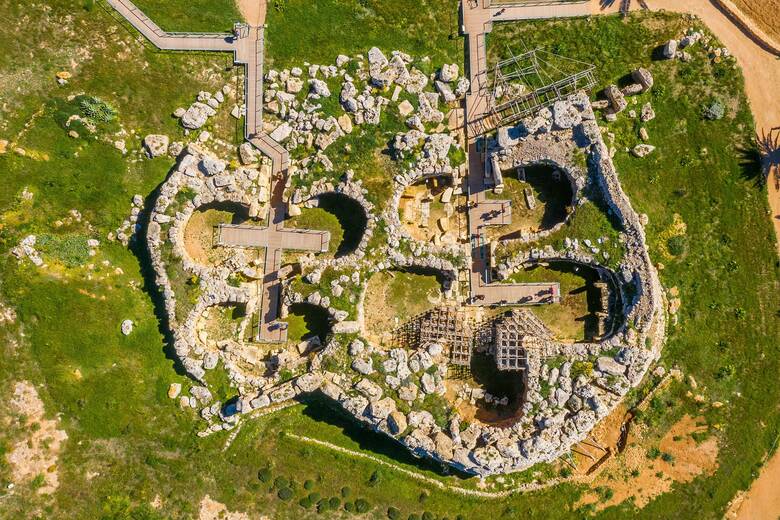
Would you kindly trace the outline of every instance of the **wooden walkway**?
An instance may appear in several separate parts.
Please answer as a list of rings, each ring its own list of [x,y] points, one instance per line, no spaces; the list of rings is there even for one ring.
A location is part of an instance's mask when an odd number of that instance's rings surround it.
[[[485,198],[485,167],[482,154],[477,147],[477,137],[488,127],[493,124],[490,117],[488,98],[489,93],[486,36],[492,29],[493,22],[516,21],[516,20],[589,16],[591,12],[588,2],[550,5],[518,5],[502,7],[488,7],[479,2],[461,2],[463,25],[467,39],[466,66],[471,84],[465,102],[465,126],[467,134],[468,168],[469,234],[472,245],[472,263],[469,275],[470,287],[470,301],[477,305],[543,304],[558,301],[560,297],[560,288],[557,283],[539,284],[512,284],[492,283],[489,262],[489,245],[484,242],[484,227],[504,223],[510,219],[512,215],[494,214],[491,205],[496,205]],[[486,207],[491,210],[486,217]]]
[[[105,0],[140,33],[159,49],[175,51],[196,51],[233,52],[234,62],[245,66],[245,93],[246,112],[244,133],[247,140],[272,160],[271,198],[267,225],[249,230],[238,227],[224,230],[224,245],[231,247],[266,247],[264,274],[261,293],[261,318],[258,325],[257,340],[270,342],[283,342],[287,340],[286,324],[279,322],[281,285],[278,275],[284,249],[312,251],[327,251],[330,233],[304,230],[283,230],[283,224],[287,211],[283,196],[289,162],[288,151],[262,131],[263,124],[262,111],[264,44],[264,27],[252,27],[240,37],[225,33],[176,33],[164,31],[129,0]]]

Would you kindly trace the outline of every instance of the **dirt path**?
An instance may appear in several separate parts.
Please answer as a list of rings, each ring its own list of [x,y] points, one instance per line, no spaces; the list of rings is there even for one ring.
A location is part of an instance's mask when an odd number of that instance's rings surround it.
[[[759,476],[746,493],[740,493],[733,501],[725,517],[729,520],[776,520],[780,511],[780,493],[778,493],[778,484],[780,480],[780,452],[777,452],[767,463],[763,468]]]
[[[245,20],[253,27],[258,27],[264,25],[266,16],[267,6],[267,0],[236,0],[236,3]]]

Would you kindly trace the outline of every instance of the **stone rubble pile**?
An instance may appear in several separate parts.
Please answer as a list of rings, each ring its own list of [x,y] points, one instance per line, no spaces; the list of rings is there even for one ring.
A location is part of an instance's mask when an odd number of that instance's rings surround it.
[[[186,109],[182,108],[178,108],[173,112],[174,117],[179,118],[183,127],[188,130],[195,130],[199,129],[205,125],[209,118],[216,115],[216,111],[228,97],[234,96],[234,90],[230,85],[226,84],[219,90],[214,93],[203,91],[199,93],[195,102]]]

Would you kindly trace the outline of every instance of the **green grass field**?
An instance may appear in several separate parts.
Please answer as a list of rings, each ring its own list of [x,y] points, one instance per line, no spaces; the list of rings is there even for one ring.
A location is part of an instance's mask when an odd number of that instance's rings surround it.
[[[476,490],[477,480],[444,474],[443,468],[415,459],[393,442],[366,431],[316,400],[244,424],[230,446],[226,432],[199,439],[195,434],[206,423],[165,396],[169,383],[189,384],[175,361],[143,251],[106,242],[105,238],[128,214],[133,193],[150,194],[165,178],[173,159],[129,162],[110,144],[122,126],[130,149],[138,150],[140,137],[152,132],[184,138],[169,114],[202,90],[213,89],[234,77],[226,56],[158,53],[137,45],[99,6],[79,0],[55,0],[44,6],[0,0],[0,14],[18,21],[24,8],[29,23],[7,24],[0,30],[0,98],[15,100],[0,106],[0,136],[28,152],[0,154],[0,247],[5,253],[29,233],[89,236],[102,240],[90,266],[68,267],[51,255],[44,270],[0,256],[0,295],[17,313],[15,324],[0,324],[0,418],[0,518],[193,518],[206,493],[232,510],[278,518],[385,518],[390,507],[398,508],[402,518],[503,518],[554,519],[586,516],[574,506],[584,487],[570,484],[495,500],[460,495],[361,458],[303,442],[288,433],[324,441],[377,458],[442,483]],[[699,56],[691,63],[651,61],[652,49],[692,23],[670,15],[635,15],[630,18],[527,23],[495,28],[489,42],[491,53],[522,36],[526,45],[555,46],[560,53],[596,62],[601,85],[618,80],[637,65],[650,66],[657,80],[651,98],[659,118],[647,125],[657,152],[642,161],[619,152],[615,159],[624,187],[638,211],[649,214],[648,234],[654,259],[663,263],[662,283],[680,290],[683,305],[661,361],[697,377],[700,392],[726,406],[701,410],[721,441],[719,467],[713,476],[702,476],[655,499],[639,515],[645,518],[718,518],[735,491],[747,487],[778,432],[778,270],[763,187],[757,186],[751,135],[752,123],[738,70],[711,66]],[[269,53],[280,63],[332,59],[339,53],[365,52],[371,44],[460,61],[462,40],[448,40],[451,3],[320,2],[303,17],[305,2],[282,0],[269,11]],[[8,491],[12,471],[4,455],[28,434],[7,406],[14,383],[24,379],[34,382],[50,416],[69,434],[56,466],[61,486],[53,496],[37,495],[30,481]],[[116,125],[76,139],[68,137],[62,120],[76,111],[67,98],[80,92],[100,96],[118,108]],[[730,116],[714,123],[700,119],[701,92],[729,99]],[[555,475],[557,468],[545,465],[504,480],[487,479],[488,491]],[[663,257],[675,212],[687,225],[684,253]],[[663,414],[666,419],[701,411],[682,389],[675,389]],[[619,150],[637,142],[636,129],[624,118],[612,125]],[[299,502],[313,492],[341,503],[321,513]],[[75,55],[79,62],[67,87],[58,87],[53,78]],[[627,504],[602,511],[602,518],[623,518],[638,514]],[[178,23],[181,4],[159,4],[159,16]],[[85,220],[54,228],[72,209],[79,209]],[[221,30],[231,17],[215,9],[224,20],[190,28]],[[125,318],[135,321],[135,331],[125,338],[118,329]],[[352,31],[363,18],[370,22],[365,31]],[[666,421],[651,422],[660,432]],[[21,197],[26,186],[33,200]]]

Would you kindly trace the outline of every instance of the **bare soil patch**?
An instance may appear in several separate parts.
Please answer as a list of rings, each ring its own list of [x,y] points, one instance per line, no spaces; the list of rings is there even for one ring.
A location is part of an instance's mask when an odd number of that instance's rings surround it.
[[[461,229],[465,229],[466,222],[463,214],[457,210],[465,205],[465,196],[452,196],[448,202],[444,202],[443,196],[448,186],[437,184],[432,179],[424,183],[411,186],[405,190],[400,202],[401,221],[405,229],[414,239],[425,242],[453,244],[457,242]]]
[[[780,41],[780,0],[731,0],[735,5],[764,31],[777,41]]]
[[[258,27],[264,24],[267,10],[267,0],[235,0],[238,8],[244,18],[251,26]]]
[[[59,484],[57,465],[58,457],[62,444],[68,437],[65,431],[57,428],[59,421],[46,419],[44,406],[35,387],[29,381],[16,382],[13,396],[10,402],[12,410],[18,414],[21,428],[25,430],[25,436],[15,444],[6,457],[11,467],[12,482],[17,485],[34,483],[39,494],[51,494],[58,488]]]
[[[656,446],[651,439],[643,438],[641,428],[635,428],[629,436],[627,448],[623,453],[610,459],[594,474],[580,479],[591,484],[592,490],[581,499],[580,505],[592,504],[598,510],[630,500],[640,509],[655,497],[670,491],[674,482],[685,483],[702,474],[710,474],[717,469],[718,441],[713,435],[696,442],[708,429],[703,418],[686,415],[671,427]],[[594,436],[602,435],[603,442],[608,443],[614,439],[625,412],[619,408],[605,422]],[[649,457],[655,448],[657,454]]]
[[[200,520],[249,520],[249,515],[242,512],[230,512],[225,505],[212,499],[207,495],[201,500],[198,518]]]
[[[434,307],[442,299],[440,283],[435,276],[402,272],[379,272],[372,276],[367,284],[364,307],[365,311],[365,326],[367,339],[381,343],[387,343],[391,338],[391,332],[412,317]]]

